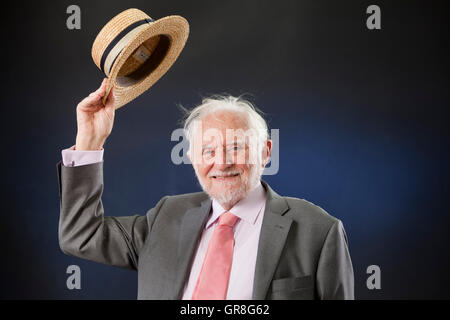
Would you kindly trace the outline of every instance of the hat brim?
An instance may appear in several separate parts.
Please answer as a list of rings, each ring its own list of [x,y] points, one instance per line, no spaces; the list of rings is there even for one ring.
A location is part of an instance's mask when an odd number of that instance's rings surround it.
[[[118,56],[109,73],[106,93],[103,99],[103,103],[105,104],[110,91],[114,86],[115,104],[115,110],[126,104],[140,95],[147,90],[154,84],[167,72],[177,59],[184,47],[189,34],[189,24],[182,16],[168,16],[151,23],[132,38],[127,45]],[[147,61],[137,70],[131,74],[126,76],[118,76],[118,74],[124,64],[137,48],[149,39],[156,36],[160,36],[160,40],[158,45]]]

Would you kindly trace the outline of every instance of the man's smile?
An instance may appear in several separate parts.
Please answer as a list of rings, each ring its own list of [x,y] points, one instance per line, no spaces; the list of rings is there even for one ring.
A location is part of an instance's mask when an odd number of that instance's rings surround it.
[[[228,173],[230,174],[213,175],[211,177],[212,179],[225,181],[226,180],[231,180],[236,178],[240,176],[240,173]]]

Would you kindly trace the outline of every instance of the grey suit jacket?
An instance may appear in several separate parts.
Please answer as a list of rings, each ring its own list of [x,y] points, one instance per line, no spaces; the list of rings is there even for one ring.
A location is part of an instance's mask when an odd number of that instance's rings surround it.
[[[60,207],[59,243],[63,253],[106,264],[138,270],[138,299],[180,299],[186,282],[201,233],[211,209],[211,201],[206,193],[202,192],[163,197],[145,216],[105,217],[101,199],[103,188],[103,162],[77,167],[65,167],[59,162],[57,166],[59,182]],[[268,184],[262,181],[267,193],[267,199],[258,248],[252,299],[354,299],[354,280],[352,266],[347,244],[347,238],[341,221],[333,217],[316,205],[301,199],[280,196],[272,190]]]

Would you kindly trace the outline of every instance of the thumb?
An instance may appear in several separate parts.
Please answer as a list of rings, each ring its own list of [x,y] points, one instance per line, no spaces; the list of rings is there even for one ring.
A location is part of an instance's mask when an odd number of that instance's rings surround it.
[[[115,100],[114,87],[112,87],[109,93],[106,101],[105,108],[107,112],[112,112],[112,114],[115,110]]]

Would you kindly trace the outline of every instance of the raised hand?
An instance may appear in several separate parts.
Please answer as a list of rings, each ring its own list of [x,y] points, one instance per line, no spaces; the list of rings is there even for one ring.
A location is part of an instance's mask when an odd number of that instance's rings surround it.
[[[114,104],[115,101],[112,87],[107,99],[106,105],[103,106],[102,99],[105,94],[108,79],[106,77],[101,84],[100,88],[90,94],[77,105],[77,126],[78,130],[76,140],[76,150],[101,150],[107,138],[111,132],[113,127],[115,111]]]

